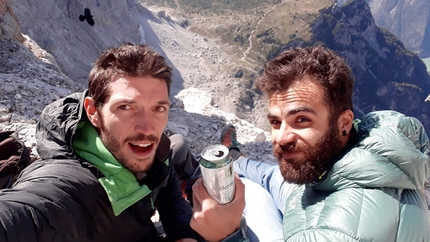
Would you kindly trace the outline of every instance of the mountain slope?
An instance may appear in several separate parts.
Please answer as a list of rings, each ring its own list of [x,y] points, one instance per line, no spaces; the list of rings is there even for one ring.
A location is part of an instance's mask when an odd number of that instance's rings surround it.
[[[28,36],[20,36],[20,25],[15,17],[14,21],[0,23],[0,28],[9,30],[2,32],[4,36],[0,41],[0,94],[0,130],[17,130],[27,146],[32,147],[32,152],[36,154],[35,128],[36,122],[43,108],[53,101],[63,97],[76,91],[84,90],[86,85],[73,80],[63,73],[62,68],[58,65],[61,61],[40,46]],[[237,127],[238,135],[238,140],[244,144],[243,151],[248,157],[264,161],[274,162],[268,133],[246,121],[239,118],[233,114],[224,112],[215,106],[210,91],[182,88],[180,92],[176,90],[176,97],[172,97],[172,104],[169,116],[169,123],[166,129],[167,134],[180,133],[188,140],[193,153],[197,155],[206,146],[219,143],[220,130],[226,123],[232,123]],[[208,42],[189,33],[188,38],[179,41],[175,44],[181,44],[182,50],[191,52],[175,52],[175,55],[170,56],[176,64],[182,61],[184,68],[191,63],[201,62],[202,58],[195,57],[191,47],[200,44],[207,54],[217,56],[220,50],[207,47]],[[138,14],[140,21],[154,21],[153,25],[158,25],[158,31],[174,31],[175,25],[170,25],[171,21],[165,16],[155,14],[145,9],[142,15]],[[63,42],[64,46],[56,51],[57,56],[70,52],[85,53],[80,49],[66,45],[68,42]],[[172,36],[160,36],[160,45],[171,46],[166,50],[171,51],[180,47],[170,44],[174,42]],[[16,15],[11,7],[3,12],[0,11],[0,17]],[[148,35],[142,40],[150,42],[158,40],[156,35]],[[10,4],[5,0],[0,0],[0,5]],[[85,38],[76,36],[73,41],[78,41]],[[47,22],[37,27],[46,25],[50,26],[51,22]],[[82,63],[90,67],[90,63],[84,62]],[[126,36],[121,37],[125,39],[133,39]],[[76,72],[83,71],[78,67]],[[97,18],[95,18],[95,27],[97,24]],[[82,24],[78,20],[75,24]],[[200,105],[196,108],[196,103]]]
[[[402,0],[404,1],[392,0],[367,0],[377,25],[387,29],[397,36],[404,44],[407,48],[417,53],[422,58],[430,57],[430,1]]]
[[[193,87],[212,93],[214,105],[227,112],[235,113],[239,117],[247,120],[259,127],[268,130],[266,118],[260,113],[265,113],[267,107],[260,92],[252,84],[261,71],[264,64],[284,49],[295,46],[318,45],[325,45],[336,51],[345,58],[352,67],[356,80],[354,96],[355,112],[358,118],[364,113],[380,109],[394,109],[416,117],[430,130],[430,119],[427,115],[428,104],[424,101],[430,91],[430,79],[424,65],[416,55],[406,50],[401,42],[393,35],[376,27],[366,0],[354,0],[340,6],[329,0],[290,1],[270,1],[265,4],[236,5],[241,1],[212,1],[202,0],[194,3],[209,4],[194,10],[183,10],[184,6],[191,7],[186,0],[170,1],[168,5],[177,5],[176,10],[168,10],[164,7],[151,7],[156,13],[150,11],[133,0],[96,2],[88,0],[79,0],[71,2],[63,0],[54,1],[40,0],[35,3],[28,0],[14,0],[13,5],[22,27],[22,32],[26,34],[44,49],[54,56],[62,72],[75,81],[84,83],[92,62],[103,49],[126,42],[139,43],[148,43],[168,58],[175,70],[172,97],[182,89]],[[90,9],[95,22],[94,27],[78,20],[85,8]],[[38,21],[37,16],[44,16]]]

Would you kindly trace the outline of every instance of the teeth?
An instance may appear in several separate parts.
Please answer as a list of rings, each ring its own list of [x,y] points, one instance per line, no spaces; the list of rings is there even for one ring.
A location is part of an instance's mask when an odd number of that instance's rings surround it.
[[[148,147],[152,144],[150,143],[148,144],[133,144],[140,147]]]

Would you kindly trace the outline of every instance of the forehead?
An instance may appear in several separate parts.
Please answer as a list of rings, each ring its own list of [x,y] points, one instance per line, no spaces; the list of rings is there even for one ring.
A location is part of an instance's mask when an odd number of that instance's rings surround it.
[[[324,96],[324,90],[321,85],[314,81],[307,79],[303,79],[296,82],[287,89],[275,93],[269,97],[269,106],[271,114],[277,110],[285,114],[293,110],[304,110],[323,111],[328,110]]]
[[[163,100],[168,99],[168,91],[167,84],[163,80],[147,76],[145,77],[121,77],[111,83],[109,87],[109,92],[110,94],[108,100],[113,101],[119,100],[126,99],[137,101],[140,99],[146,99]]]

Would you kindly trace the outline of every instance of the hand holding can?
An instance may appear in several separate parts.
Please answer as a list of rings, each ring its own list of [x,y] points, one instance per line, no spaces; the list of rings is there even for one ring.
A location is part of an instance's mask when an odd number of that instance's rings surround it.
[[[213,198],[220,204],[225,204],[230,202],[234,198],[234,194],[235,188],[232,161],[230,157],[228,148],[222,145],[211,145],[202,150],[201,154],[200,163],[199,161],[204,185],[209,195]]]

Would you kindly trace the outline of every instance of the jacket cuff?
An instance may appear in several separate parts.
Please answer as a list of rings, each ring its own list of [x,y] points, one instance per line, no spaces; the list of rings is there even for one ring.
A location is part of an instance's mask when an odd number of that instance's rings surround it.
[[[249,242],[249,240],[246,235],[245,229],[241,226],[239,229],[229,236],[221,241],[222,242]]]

